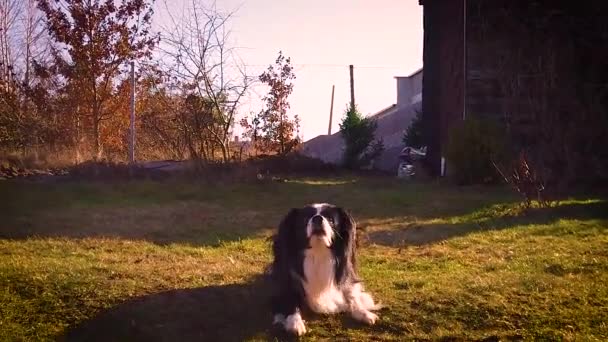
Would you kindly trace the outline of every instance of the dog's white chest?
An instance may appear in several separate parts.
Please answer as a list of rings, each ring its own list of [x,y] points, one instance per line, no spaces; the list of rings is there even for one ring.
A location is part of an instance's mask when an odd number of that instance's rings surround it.
[[[307,301],[312,310],[319,313],[332,313],[342,311],[344,306],[344,297],[342,293],[335,285],[335,260],[330,250],[323,246],[315,246],[305,251],[303,269],[306,279],[303,283]]]

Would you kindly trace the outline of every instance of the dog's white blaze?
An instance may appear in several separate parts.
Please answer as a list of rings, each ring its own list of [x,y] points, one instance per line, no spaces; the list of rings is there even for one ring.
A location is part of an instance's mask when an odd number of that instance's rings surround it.
[[[311,248],[305,251],[304,262],[303,268],[306,279],[303,283],[306,294],[306,298],[309,306],[312,310],[318,313],[334,313],[346,310],[345,299],[342,293],[335,285],[335,260],[330,249],[328,249],[321,237],[311,237]]]
[[[324,208],[322,207],[329,206],[329,204],[327,203],[315,203],[310,205],[315,208],[316,210],[317,208],[317,214]]]
[[[325,232],[324,236],[320,238],[324,243],[326,247],[330,247],[334,236],[334,232],[329,223],[323,216],[323,228]],[[316,209],[316,214],[319,215],[323,207],[329,205],[326,203],[316,203],[314,204],[310,205]],[[311,238],[313,229],[312,218],[308,222],[306,229],[308,239]]]

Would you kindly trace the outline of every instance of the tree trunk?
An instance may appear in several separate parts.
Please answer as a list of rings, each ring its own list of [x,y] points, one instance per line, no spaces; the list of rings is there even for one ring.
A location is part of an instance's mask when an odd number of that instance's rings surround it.
[[[97,94],[96,88],[95,88],[93,108],[93,125],[94,147],[94,160],[98,161],[102,158],[103,154],[103,145],[101,139],[101,135],[102,113],[101,104],[98,99]]]
[[[94,120],[93,134],[94,136],[94,160],[97,161],[100,159],[101,155],[101,151],[100,136],[99,132],[100,124],[99,120],[95,119]]]
[[[80,125],[79,106],[77,106],[76,111],[75,121],[76,130],[74,146],[75,148],[75,162],[76,164],[80,164],[82,158],[80,152],[80,143],[81,141],[80,132],[81,134]]]
[[[224,163],[227,163],[229,158],[228,154],[228,150],[225,141],[222,141],[220,145],[222,153]]]

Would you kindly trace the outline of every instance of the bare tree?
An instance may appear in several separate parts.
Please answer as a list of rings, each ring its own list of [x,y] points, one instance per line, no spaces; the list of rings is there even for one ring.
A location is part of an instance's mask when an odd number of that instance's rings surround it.
[[[34,59],[39,63],[46,63],[45,56],[50,41],[44,41],[45,34],[45,30],[42,12],[37,7],[36,0],[25,0],[21,11],[19,39],[22,43],[18,52],[18,55],[21,80],[20,80],[23,91],[21,93],[21,111],[23,116],[27,117],[28,123],[24,129],[29,130],[28,139],[28,145],[37,147],[40,142],[39,131],[43,121],[39,116],[41,113],[30,110],[30,99],[27,95],[32,84],[32,70]],[[34,153],[37,155],[37,148]]]
[[[26,0],[21,18],[21,23],[23,43],[22,62],[24,70],[23,71],[23,83],[25,87],[29,87],[32,74],[32,64],[33,60],[42,61],[44,55],[47,52],[48,42],[43,41],[45,34],[43,16],[36,4],[36,0]]]
[[[21,1],[17,0],[0,0],[0,82],[5,89],[5,91],[15,91],[11,89],[14,81],[14,71],[15,57],[13,51],[13,45],[17,23],[20,16],[21,9]]]
[[[230,30],[226,27],[234,12],[223,13],[214,6],[206,6],[202,0],[191,0],[188,10],[177,17],[165,0],[165,6],[171,20],[169,27],[163,28],[161,49],[165,52],[168,63],[168,71],[172,76],[178,89],[186,99],[186,110],[182,113],[189,118],[189,122],[183,130],[188,141],[190,152],[193,158],[213,158],[213,146],[219,146],[224,163],[230,158],[230,138],[237,110],[253,79],[247,75],[245,68],[236,55],[234,48],[229,46]]]

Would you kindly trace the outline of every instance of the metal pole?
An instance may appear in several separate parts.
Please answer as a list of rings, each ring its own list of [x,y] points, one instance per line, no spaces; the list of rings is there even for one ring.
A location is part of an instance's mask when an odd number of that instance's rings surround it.
[[[467,29],[466,31],[467,25],[467,1],[465,0],[463,2],[463,107],[462,120],[466,120],[466,113],[467,107],[466,103],[467,97]]]
[[[130,132],[129,155],[129,161],[132,165],[135,161],[135,81],[134,62],[131,62],[131,86],[130,109]]]
[[[334,100],[335,85],[332,85],[331,105],[330,110],[329,126],[328,131],[328,135],[331,135],[332,127],[333,114]]]
[[[354,84],[354,66],[352,65],[349,66],[350,72],[350,82],[351,100],[351,109],[354,110],[355,106]]]

